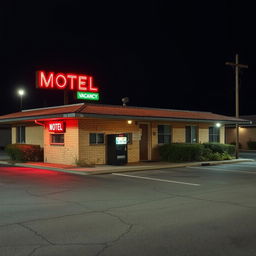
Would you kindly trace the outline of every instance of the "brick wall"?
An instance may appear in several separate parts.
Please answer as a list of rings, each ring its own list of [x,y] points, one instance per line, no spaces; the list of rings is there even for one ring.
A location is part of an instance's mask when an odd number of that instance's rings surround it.
[[[44,145],[43,134],[44,130],[43,126],[26,126],[25,131],[25,135],[26,139],[25,143],[28,144],[40,145],[42,148]]]
[[[241,145],[242,149],[248,149],[247,142],[251,140],[252,141],[256,141],[256,127],[239,127],[239,141]],[[236,129],[234,128],[226,128],[226,143],[232,143],[236,141]]]
[[[69,119],[65,121],[66,123],[66,131],[64,134],[64,145],[55,145],[51,144],[51,134],[53,134],[48,131],[48,129],[47,125],[44,131],[44,161],[49,163],[53,163],[68,164],[75,165],[77,160],[79,159],[78,150],[79,146],[78,131],[78,120],[73,119]]]
[[[140,153],[140,141],[141,131],[139,128],[139,123],[147,123],[149,126],[149,160],[159,160],[158,145],[157,126],[160,124],[164,124],[171,125],[172,129],[172,142],[182,143],[185,142],[185,125],[194,125],[198,126],[198,139],[199,143],[209,142],[209,126],[215,125],[212,123],[196,123],[174,122],[134,122],[128,125],[127,120],[87,118],[85,119],[66,119],[66,131],[64,135],[64,145],[52,145],[50,142],[51,133],[48,132],[48,127],[44,128],[41,126],[26,126],[26,143],[33,144],[38,144],[44,147],[44,152],[45,162],[67,164],[75,164],[79,161],[90,164],[106,164],[106,145],[90,145],[89,140],[89,133],[96,133],[112,134],[125,133],[132,133],[133,135],[132,144],[128,144],[128,162],[130,163],[139,161]],[[224,143],[225,138],[224,127],[221,127],[220,134],[221,143]],[[16,128],[12,127],[12,143],[16,143]],[[44,132],[44,142],[43,139],[43,130]]]
[[[134,121],[133,123],[128,125],[127,120],[112,120],[104,119],[106,120],[100,119],[93,118],[89,119],[83,119],[79,120],[79,158],[80,160],[89,164],[106,164],[106,148],[105,144],[103,145],[90,145],[89,140],[89,133],[104,133],[105,135],[109,134],[128,133],[132,133],[133,135],[132,144],[128,144],[128,163],[135,162],[139,162],[139,139],[137,135],[139,132],[138,124],[137,126]]]

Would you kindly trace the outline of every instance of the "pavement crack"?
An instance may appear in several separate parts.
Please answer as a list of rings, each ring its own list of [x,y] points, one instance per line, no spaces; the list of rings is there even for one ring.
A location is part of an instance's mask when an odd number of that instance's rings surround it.
[[[43,247],[45,247],[41,245],[39,246],[34,248],[28,255],[29,256],[35,255],[33,254],[39,249]]]
[[[43,240],[47,242],[48,244],[53,245],[55,244],[53,243],[41,234],[31,228],[27,226],[23,223],[22,223],[17,224],[29,231],[33,233],[38,237],[39,237]]]
[[[226,204],[229,205],[236,206],[249,209],[255,209],[256,207],[254,206],[247,206],[240,203],[226,201],[222,200],[218,200],[206,199],[194,196],[183,195],[179,194],[169,193],[165,192],[161,192],[156,189],[154,189],[155,191],[171,196],[170,198],[183,198],[196,200],[201,201],[216,203]]]
[[[127,229],[123,232],[115,239],[109,242],[106,242],[105,245],[95,256],[99,256],[103,253],[109,248],[119,241],[125,236],[129,233],[130,233],[134,225],[130,223],[129,223],[124,220],[119,216],[113,214],[106,211],[103,211],[101,212],[107,215],[108,215],[117,219],[123,224],[127,226]]]
[[[64,190],[60,192],[44,193],[46,194],[40,195],[31,193],[29,190],[25,190],[27,194],[31,195],[32,196],[46,199],[51,200],[67,203],[69,203],[80,206],[87,209],[89,208],[85,206],[85,205],[75,201],[61,200],[63,199],[52,198],[49,196],[60,193],[67,191],[72,191],[70,190]]]

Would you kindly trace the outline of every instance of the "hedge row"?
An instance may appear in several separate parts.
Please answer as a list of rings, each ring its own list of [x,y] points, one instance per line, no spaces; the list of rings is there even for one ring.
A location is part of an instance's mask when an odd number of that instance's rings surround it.
[[[159,146],[159,152],[162,160],[171,162],[202,161],[208,161],[225,160],[232,159],[232,156],[235,152],[235,147],[234,145],[215,143],[194,144],[178,143],[173,143],[171,144],[167,144]]]
[[[8,144],[5,149],[6,153],[10,156],[11,160],[16,161],[22,162],[27,161],[43,161],[43,150],[39,145],[23,144]]]

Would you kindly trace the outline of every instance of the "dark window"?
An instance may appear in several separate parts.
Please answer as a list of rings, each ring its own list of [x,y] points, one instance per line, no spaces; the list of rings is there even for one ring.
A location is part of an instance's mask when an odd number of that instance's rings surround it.
[[[64,144],[64,134],[51,134],[51,144]]]
[[[104,144],[104,133],[90,133],[89,139],[89,143],[92,144]]]
[[[16,129],[16,143],[25,143],[25,126],[18,126]]]
[[[158,144],[167,144],[171,143],[171,126],[167,125],[158,125]]]
[[[215,127],[209,127],[209,142],[218,142],[219,144],[220,140],[220,130],[219,128],[214,126]]]
[[[198,139],[197,133],[198,135],[198,130],[197,126],[186,126],[186,143],[197,143],[198,141],[198,140],[197,137]]]

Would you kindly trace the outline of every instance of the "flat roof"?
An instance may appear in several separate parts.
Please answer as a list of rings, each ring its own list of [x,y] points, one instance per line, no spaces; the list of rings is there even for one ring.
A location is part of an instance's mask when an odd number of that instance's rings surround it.
[[[85,117],[106,118],[123,119],[146,120],[180,121],[209,122],[235,123],[245,124],[250,122],[247,120],[208,112],[168,109],[154,108],[130,106],[96,104],[86,103],[77,104],[40,108],[24,110],[23,111],[0,116],[0,123],[7,123],[23,121],[43,120],[53,118],[81,118]]]

